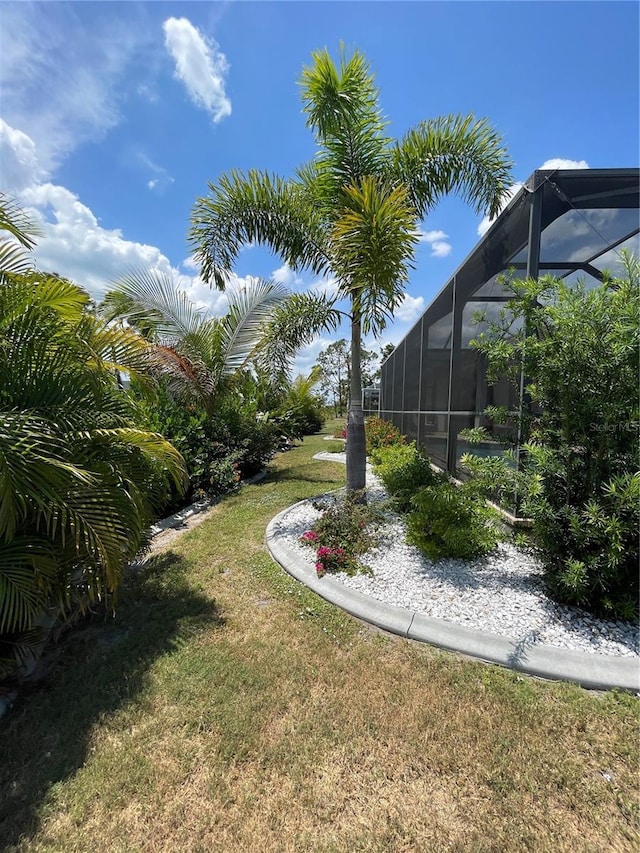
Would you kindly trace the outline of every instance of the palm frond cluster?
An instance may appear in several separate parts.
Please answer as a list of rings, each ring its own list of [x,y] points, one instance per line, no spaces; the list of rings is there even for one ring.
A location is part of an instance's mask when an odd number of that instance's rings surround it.
[[[170,481],[179,489],[186,483],[182,457],[163,436],[139,429],[132,400],[119,389],[117,375],[143,373],[151,361],[151,345],[132,329],[114,326],[96,315],[86,291],[63,278],[36,270],[31,262],[32,230],[24,215],[5,196],[0,198],[0,397],[0,643],[6,662],[7,649],[20,649],[20,637],[34,632],[46,612],[65,614],[116,594],[124,566],[140,550],[147,526],[168,492]]]
[[[156,373],[162,376],[171,394],[179,399],[197,402],[211,417],[219,410],[221,398],[242,380],[244,372],[251,371],[265,377],[277,388],[287,384],[289,367],[293,356],[322,329],[336,329],[340,316],[324,293],[293,293],[278,282],[254,279],[241,289],[227,292],[228,309],[225,315],[216,317],[196,308],[183,290],[178,289],[170,276],[154,272],[138,272],[125,277],[106,296],[101,310],[108,321],[124,320],[155,344],[152,351]]]

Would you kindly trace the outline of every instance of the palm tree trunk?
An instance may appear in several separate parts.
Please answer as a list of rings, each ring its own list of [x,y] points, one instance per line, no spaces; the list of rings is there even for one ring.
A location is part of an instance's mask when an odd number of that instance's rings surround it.
[[[347,478],[347,490],[351,492],[365,490],[366,470],[366,449],[364,421],[362,405],[361,358],[361,317],[359,312],[353,310],[351,328],[351,358],[350,397],[347,424],[346,460]]]

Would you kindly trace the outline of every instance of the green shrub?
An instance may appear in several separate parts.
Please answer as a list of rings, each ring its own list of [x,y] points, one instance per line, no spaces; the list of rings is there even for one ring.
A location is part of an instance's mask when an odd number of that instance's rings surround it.
[[[398,428],[390,422],[377,417],[370,417],[365,420],[366,449],[367,455],[371,455],[372,451],[376,449],[404,443],[405,439]]]
[[[405,512],[410,508],[411,498],[420,488],[431,485],[435,485],[440,477],[432,469],[428,458],[423,451],[413,442],[405,445],[398,444],[387,447],[382,447],[371,451],[371,458],[375,472],[380,478],[398,510]]]
[[[558,453],[542,453],[533,451],[536,461],[536,488],[524,506],[534,521],[534,538],[536,549],[545,566],[545,579],[550,593],[558,600],[587,608],[600,615],[631,620],[636,617],[638,610],[638,569],[639,561],[638,524],[638,508],[640,504],[640,473],[618,475],[601,486],[599,494],[581,502],[571,500],[571,478],[565,479],[568,463],[558,461]],[[569,468],[575,474],[575,458]]]
[[[343,453],[345,450],[345,443],[340,441],[328,441],[327,443],[326,452],[333,453]]]
[[[411,500],[411,510],[408,516],[408,541],[415,545],[430,559],[452,558],[471,559],[484,555],[494,549],[498,541],[497,527],[492,523],[493,514],[482,498],[464,486],[457,487],[451,482],[442,481],[419,490]]]
[[[360,502],[360,494],[350,493],[337,499],[332,499],[329,504],[317,502],[313,505],[323,510],[323,514],[315,523],[310,531],[305,532],[301,538],[304,543],[316,549],[316,571],[320,577],[329,572],[343,572],[352,575],[359,571],[366,571],[357,561],[357,555],[364,553],[376,543],[372,530],[378,522],[379,514],[375,508]]]
[[[579,605],[601,615],[628,618],[637,616],[640,587],[638,571],[638,530],[640,523],[637,476],[640,465],[638,378],[638,351],[640,344],[640,261],[623,252],[624,276],[614,279],[607,276],[596,287],[550,278],[513,282],[514,298],[508,303],[503,323],[491,325],[471,344],[488,358],[490,380],[506,375],[519,388],[521,367],[528,378],[527,392],[534,405],[520,424],[525,439],[521,470],[516,477],[504,471],[523,499],[522,512],[534,519],[532,538],[544,566],[548,591],[560,602]],[[499,463],[491,470],[472,460],[470,465],[501,489]]]
[[[243,411],[233,400],[222,404],[215,417],[208,416],[204,410],[194,405],[185,405],[172,399],[167,390],[161,386],[153,403],[140,401],[140,407],[146,421],[151,428],[167,437],[182,454],[186,462],[190,485],[188,493],[183,497],[175,493],[172,500],[164,507],[163,512],[170,512],[195,499],[217,497],[233,489],[241,477],[249,477],[261,470],[279,446],[281,432],[277,424],[271,421],[260,421],[249,411]]]

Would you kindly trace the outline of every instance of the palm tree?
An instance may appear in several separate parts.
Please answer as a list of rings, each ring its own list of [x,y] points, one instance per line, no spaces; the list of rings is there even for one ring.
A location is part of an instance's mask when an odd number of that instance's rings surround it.
[[[138,551],[154,512],[168,493],[169,478],[181,489],[185,476],[182,458],[162,436],[136,428],[134,405],[115,383],[115,371],[140,372],[148,370],[150,347],[134,330],[110,326],[91,311],[89,295],[70,281],[34,270],[28,253],[33,244],[28,224],[6,197],[0,197],[0,230],[5,234],[0,241],[0,571],[0,645],[19,647],[19,638],[33,631],[37,619],[46,607],[62,613],[84,601],[104,598],[116,592],[124,565]]]
[[[325,295],[312,293],[298,294],[275,282],[255,279],[242,289],[229,294],[227,314],[222,317],[212,317],[196,307],[183,290],[177,289],[171,277],[153,272],[140,272],[124,277],[106,296],[100,310],[108,320],[124,319],[153,342],[158,372],[164,377],[173,396],[197,400],[210,416],[214,415],[220,399],[252,366],[276,388],[286,384],[290,359],[323,327],[337,328],[339,315]]]
[[[295,270],[336,277],[339,298],[349,300],[352,370],[348,419],[347,488],[360,491],[365,485],[365,444],[361,397],[361,334],[380,331],[402,298],[417,243],[419,223],[444,195],[455,192],[480,212],[497,213],[509,183],[510,162],[499,136],[484,119],[454,115],[421,122],[398,142],[386,137],[373,76],[363,55],[357,51],[348,59],[342,50],[338,68],[326,50],[313,53],[313,64],[303,71],[301,83],[307,126],[314,132],[318,148],[315,159],[298,169],[294,178],[287,179],[255,170],[226,174],[210,185],[208,196],[198,199],[193,210],[190,238],[203,278],[223,290],[242,246],[254,242],[267,245]]]

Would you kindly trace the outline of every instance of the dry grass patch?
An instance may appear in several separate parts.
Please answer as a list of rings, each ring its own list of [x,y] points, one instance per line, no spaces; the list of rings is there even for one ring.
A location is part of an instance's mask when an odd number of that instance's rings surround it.
[[[545,683],[408,642],[376,635],[300,586],[274,565],[263,548],[264,529],[271,516],[296,500],[333,488],[344,479],[344,466],[308,461],[323,442],[319,436],[277,459],[270,479],[222,502],[201,525],[179,538],[131,578],[115,623],[91,623],[71,639],[50,689],[27,698],[4,725],[0,835],[9,851],[377,851],[634,850],[637,844],[637,699],[619,693],[591,694],[572,686]]]

